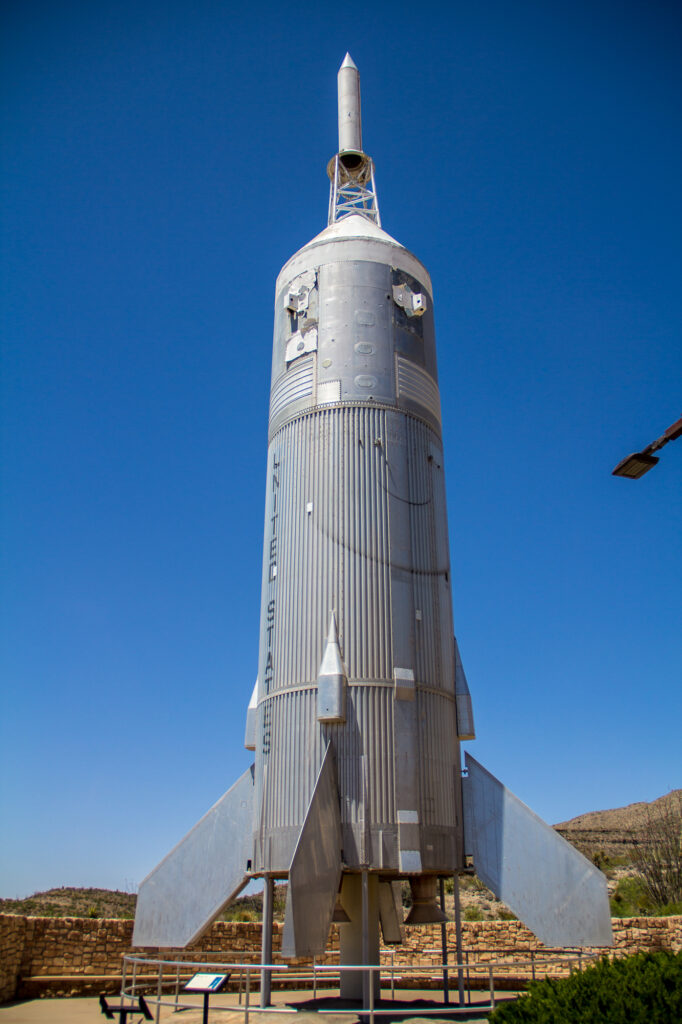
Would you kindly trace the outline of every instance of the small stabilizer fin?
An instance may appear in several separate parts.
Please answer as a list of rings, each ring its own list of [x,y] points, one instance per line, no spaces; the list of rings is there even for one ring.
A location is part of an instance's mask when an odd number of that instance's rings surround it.
[[[253,817],[254,766],[252,765],[144,880],[140,885],[137,902],[132,945],[168,948],[183,948],[200,936],[229,902],[236,897],[249,880],[247,862],[252,841]]]
[[[330,618],[329,630],[323,656],[318,673],[317,683],[318,689],[317,713],[318,721],[329,723],[344,723],[346,716],[346,701],[347,675],[340,652],[335,615],[332,611]]]
[[[259,681],[257,677],[247,709],[244,745],[246,750],[255,751],[256,747],[257,720],[258,708],[258,697]]]
[[[454,642],[455,664],[455,695],[458,737],[462,740],[475,740],[475,729],[472,702],[468,685],[462,662],[456,636]]]
[[[612,946],[613,942],[606,878],[597,868],[524,804],[467,752],[465,758],[468,774],[462,781],[464,810],[465,852],[473,857],[474,867],[479,877],[534,933],[544,944],[551,947]]]
[[[290,866],[281,952],[284,957],[316,956],[324,952],[331,924],[342,872],[341,853],[341,825],[335,763],[331,746],[328,744]]]

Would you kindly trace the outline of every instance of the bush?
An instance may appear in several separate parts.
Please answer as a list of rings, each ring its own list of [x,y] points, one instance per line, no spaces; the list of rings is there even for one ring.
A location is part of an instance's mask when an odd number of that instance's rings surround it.
[[[659,952],[642,954],[612,961],[604,958],[596,965],[562,980],[547,979],[531,983],[528,994],[515,1001],[500,1005],[489,1017],[491,1024],[607,1024],[667,1024],[682,1020],[682,953]]]
[[[628,876],[619,882],[615,892],[610,901],[612,917],[664,916],[682,914],[682,902],[658,903],[653,900],[644,880],[637,876]]]
[[[648,808],[645,825],[637,832],[631,832],[633,865],[641,878],[654,907],[661,908],[682,902],[682,792],[677,791],[670,794],[665,802],[658,801]]]
[[[653,903],[641,878],[633,876],[629,876],[620,880],[610,902],[612,916],[617,918],[644,916],[651,915],[654,911]]]
[[[475,922],[484,920],[482,912],[475,904],[464,907],[463,917],[465,921]]]

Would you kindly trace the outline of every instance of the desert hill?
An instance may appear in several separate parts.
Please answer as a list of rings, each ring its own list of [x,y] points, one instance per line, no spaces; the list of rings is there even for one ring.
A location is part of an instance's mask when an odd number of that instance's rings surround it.
[[[604,855],[610,859],[626,857],[634,841],[642,835],[651,821],[670,814],[679,816],[682,812],[682,789],[676,789],[652,802],[638,802],[619,808],[586,813],[554,826],[560,834],[591,859],[598,855]]]
[[[44,917],[118,918],[129,919],[134,917],[137,896],[133,893],[96,888],[62,887],[36,893],[26,899],[0,899],[0,913]]]

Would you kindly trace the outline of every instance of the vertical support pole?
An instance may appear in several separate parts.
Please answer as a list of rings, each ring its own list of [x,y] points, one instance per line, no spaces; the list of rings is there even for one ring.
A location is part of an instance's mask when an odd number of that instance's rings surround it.
[[[489,967],[489,983],[490,1003],[493,1010],[495,1009],[495,999],[494,980],[493,967],[491,964]]]
[[[461,912],[459,886],[459,876],[454,874],[453,878],[454,886],[453,890],[454,896],[455,925],[456,935],[456,947],[458,982],[458,994],[460,1007],[464,1006],[464,982],[462,962],[463,958],[461,921]]]
[[[126,976],[127,963],[124,955],[123,960],[122,968],[121,985],[121,996],[125,996]]]
[[[272,964],[272,937],[274,881],[272,875],[266,875],[264,879],[262,920],[261,981],[260,1006],[265,1009],[271,1005],[271,971],[267,970],[266,966]]]
[[[374,201],[375,217],[377,226],[381,227],[381,220],[376,189],[374,171],[374,162],[370,161],[371,181],[371,187]]]
[[[245,997],[244,1020],[244,1024],[249,1024],[250,1000],[250,976],[251,974],[250,967],[247,966],[246,971],[246,984]]]
[[[330,199],[328,221],[328,225],[330,226],[336,221],[336,208],[338,187],[339,165],[339,159],[338,154],[335,156],[334,173],[330,190]]]
[[[175,997],[175,1005],[177,1011],[177,1007],[179,999],[180,970],[179,963],[176,967]]]
[[[341,972],[340,993],[342,999],[363,1000],[363,980],[366,974],[364,970],[363,956],[367,955],[370,963],[380,964],[379,933],[378,877],[367,872],[368,880],[368,926],[366,931],[363,927],[363,877],[361,872],[344,874],[341,894],[342,904],[350,918],[350,922],[339,924],[340,940],[339,956],[341,965],[347,967],[357,967],[357,970],[346,970]],[[375,999],[379,998],[380,973],[376,971],[375,990]],[[367,954],[363,954],[363,935],[367,935]]]
[[[471,987],[470,980],[469,957],[469,951],[467,950],[465,954],[466,971],[467,989],[467,1003],[471,1006]]]
[[[443,964],[443,987],[444,1003],[449,1005],[449,973],[447,969],[448,960],[447,939],[447,925],[445,921],[441,923],[442,962]],[[442,912],[445,913],[445,903],[444,880],[441,876],[439,882],[440,906]]]
[[[163,962],[159,961],[159,969],[157,987],[156,1019],[156,1024],[159,1024],[160,1019],[162,991],[163,969]]]
[[[365,965],[369,968],[368,975],[369,983],[368,987],[369,999],[369,1020],[370,1024],[374,1024],[374,990],[375,980],[374,967],[370,965]]]
[[[362,870],[362,911],[361,915],[362,923],[362,959],[363,967],[367,968],[369,961],[369,873],[367,869]],[[369,1002],[369,984],[370,976],[366,969],[363,973],[363,1006],[367,1006]]]

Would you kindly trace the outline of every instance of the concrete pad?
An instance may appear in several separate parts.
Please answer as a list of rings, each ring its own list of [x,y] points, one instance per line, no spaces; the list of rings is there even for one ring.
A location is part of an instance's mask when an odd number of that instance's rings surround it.
[[[98,999],[90,997],[36,999],[0,1005],[0,1024],[95,1024],[107,1020],[101,1012]],[[249,1012],[249,1024],[275,1024],[279,1021],[291,1021],[295,1014],[295,1024],[358,1024],[359,1014],[334,1012],[334,1007],[352,1008],[353,1004],[325,995],[313,1001],[310,992],[275,992],[272,997],[277,1013],[263,1013],[255,1009]],[[472,1006],[466,1013],[448,1014],[445,1006],[443,1014],[420,1014],[420,1010],[438,1010],[442,1005],[441,998],[434,998],[434,991],[397,990],[395,1002],[385,999],[381,1003],[381,1009],[410,1006],[411,1014],[382,1015],[375,1018],[375,1024],[423,1024],[444,1019],[461,1022],[481,1021],[488,1014]],[[184,995],[183,1002],[193,1002],[197,1007],[176,1013],[172,1006],[161,1007],[159,1024],[202,1024],[202,998]],[[243,1010],[220,1010],[209,1007],[209,1024],[244,1024]],[[486,1000],[487,992],[474,992],[471,997],[481,1004]],[[516,997],[517,993],[506,992],[498,994],[498,1001]],[[215,995],[216,1005],[222,1001],[220,995]],[[456,1006],[456,993],[451,998]],[[151,1011],[155,1014],[155,1006],[150,1004]],[[138,1016],[129,1019],[137,1022]],[[114,1001],[117,997],[107,997]]]

